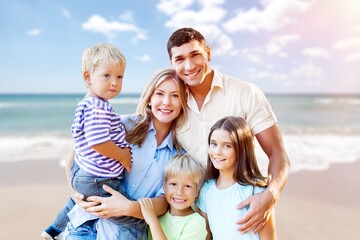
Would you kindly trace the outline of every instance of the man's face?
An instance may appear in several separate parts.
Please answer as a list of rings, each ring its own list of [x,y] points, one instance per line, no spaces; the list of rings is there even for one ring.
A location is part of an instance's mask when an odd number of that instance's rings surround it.
[[[173,47],[171,50],[172,55],[171,62],[177,74],[190,88],[199,86],[204,82],[205,78],[211,71],[209,61],[209,50],[204,49],[200,42],[194,40],[177,47]]]

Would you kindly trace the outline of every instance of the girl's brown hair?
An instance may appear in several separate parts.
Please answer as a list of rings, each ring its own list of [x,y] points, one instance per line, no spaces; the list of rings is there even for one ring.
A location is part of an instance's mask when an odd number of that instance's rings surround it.
[[[215,130],[220,129],[227,131],[230,135],[233,146],[235,149],[236,158],[235,169],[233,177],[234,181],[242,185],[249,185],[265,187],[267,186],[269,179],[268,177],[264,177],[258,167],[255,153],[254,144],[254,138],[250,128],[246,122],[243,118],[239,117],[228,116],[217,121],[212,127],[209,134],[208,140],[208,144],[210,144],[211,135]],[[207,170],[207,178],[216,179],[218,178],[220,173],[219,170],[214,167],[208,155]]]

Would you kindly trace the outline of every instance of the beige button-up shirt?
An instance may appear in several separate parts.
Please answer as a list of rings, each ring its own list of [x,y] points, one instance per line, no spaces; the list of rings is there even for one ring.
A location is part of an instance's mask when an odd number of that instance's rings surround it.
[[[210,129],[217,120],[227,116],[236,116],[244,118],[248,123],[254,135],[272,126],[277,123],[276,117],[271,108],[270,104],[261,90],[253,84],[242,81],[233,77],[225,76],[213,68],[214,75],[211,88],[200,111],[194,98],[189,91],[187,101],[188,109],[188,117],[183,126],[177,128],[177,138],[186,150],[186,151],[197,159],[206,167],[207,162],[208,136]]]

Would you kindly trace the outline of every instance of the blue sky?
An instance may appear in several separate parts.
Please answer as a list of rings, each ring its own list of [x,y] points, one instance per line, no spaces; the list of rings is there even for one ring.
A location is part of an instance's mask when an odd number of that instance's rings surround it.
[[[128,63],[124,79],[123,93],[141,92],[145,83],[154,71],[170,65],[166,48],[167,41],[172,32],[180,27],[191,26],[202,32],[212,49],[212,65],[224,73],[256,84],[267,93],[360,93],[360,0],[354,0],[142,0],[105,0],[101,1],[67,0],[63,1],[55,0],[14,0],[10,1],[0,0],[0,54],[1,58],[0,73],[0,93],[85,93],[81,72],[81,54],[84,49],[98,42],[109,42],[121,48],[127,57]]]

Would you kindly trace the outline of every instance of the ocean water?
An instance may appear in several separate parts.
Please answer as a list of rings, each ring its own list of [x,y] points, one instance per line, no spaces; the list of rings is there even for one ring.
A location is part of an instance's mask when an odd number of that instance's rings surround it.
[[[283,134],[284,143],[291,162],[291,171],[294,172],[305,169],[316,170],[326,169],[330,164],[337,162],[342,163],[353,162],[360,159],[360,95],[348,96],[300,95],[293,96],[277,95],[269,95],[268,98],[278,119],[280,128]],[[22,95],[18,94],[8,95],[2,94],[0,98],[0,162],[22,161],[36,159],[40,160],[61,159],[68,154],[72,144],[70,129],[76,105],[84,95]],[[134,113],[140,94],[122,94],[111,102],[119,114],[129,114]],[[259,149],[257,153],[262,170],[266,169],[267,158]]]

